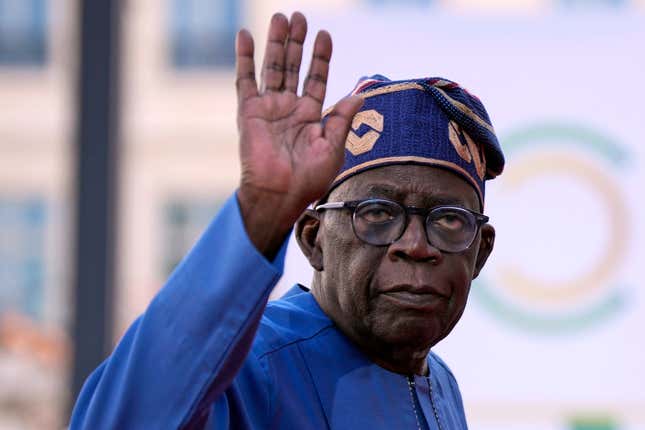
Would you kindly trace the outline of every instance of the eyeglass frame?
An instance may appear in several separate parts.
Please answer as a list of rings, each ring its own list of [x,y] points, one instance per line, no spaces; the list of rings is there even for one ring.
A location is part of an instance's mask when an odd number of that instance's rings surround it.
[[[334,202],[329,202],[318,205],[314,207],[314,211],[319,212],[330,209],[346,209],[352,211],[352,219],[351,223],[354,234],[358,239],[372,246],[389,246],[399,240],[408,228],[410,220],[410,215],[419,215],[423,217],[424,221],[424,230],[426,239],[428,243],[443,252],[452,254],[462,252],[470,248],[474,242],[482,225],[488,223],[490,219],[489,217],[476,211],[459,206],[449,205],[440,205],[427,208],[408,206],[392,200],[381,198],[366,198],[368,199]],[[354,218],[358,207],[367,202],[383,202],[396,205],[403,209],[404,217],[404,223],[400,234],[391,242],[380,245],[369,243],[356,234],[356,230]],[[439,209],[454,209],[467,212],[475,217],[476,230],[470,243],[464,249],[457,251],[447,251],[440,248],[430,242],[427,225],[430,214]]]

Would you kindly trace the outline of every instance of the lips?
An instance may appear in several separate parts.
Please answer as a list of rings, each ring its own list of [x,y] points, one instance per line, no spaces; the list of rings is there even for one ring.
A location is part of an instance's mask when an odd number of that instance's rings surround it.
[[[429,311],[434,310],[438,307],[445,305],[446,301],[448,300],[449,296],[433,286],[425,285],[416,286],[404,284],[395,286],[381,292],[381,295],[394,302],[400,306],[410,308]]]
[[[404,292],[416,295],[433,295],[448,298],[449,294],[444,292],[440,289],[430,285],[419,285],[405,284],[401,284],[382,290],[382,293],[387,294]]]

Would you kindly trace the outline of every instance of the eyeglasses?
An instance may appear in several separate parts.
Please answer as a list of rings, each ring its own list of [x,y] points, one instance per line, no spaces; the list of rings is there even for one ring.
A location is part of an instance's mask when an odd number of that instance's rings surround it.
[[[394,243],[402,236],[408,225],[410,215],[420,215],[425,217],[425,226],[426,236],[429,243],[442,251],[453,253],[463,251],[471,246],[481,225],[489,221],[489,217],[465,208],[454,206],[437,206],[430,209],[406,206],[393,201],[382,199],[367,199],[363,200],[325,203],[315,207],[316,211],[335,209],[346,209],[352,211],[352,225],[355,235],[364,242],[376,246],[385,246]]]

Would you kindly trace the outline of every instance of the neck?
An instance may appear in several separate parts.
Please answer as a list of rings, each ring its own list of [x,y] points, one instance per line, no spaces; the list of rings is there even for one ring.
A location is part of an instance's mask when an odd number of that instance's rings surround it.
[[[396,346],[384,345],[372,351],[361,347],[364,353],[375,363],[381,367],[393,372],[407,375],[418,374],[416,375],[428,376],[427,356],[429,352],[429,348],[420,349],[406,348],[406,346]]]
[[[361,329],[347,322],[337,314],[340,308],[337,301],[327,295],[325,289],[319,287],[319,283],[314,280],[311,288],[311,292],[319,305],[325,313],[335,324],[339,330],[355,344],[368,358],[379,366],[392,372],[407,375],[428,375],[427,356],[430,350],[430,346],[423,346],[407,344],[394,344],[386,342],[376,337],[366,328]],[[336,303],[335,307],[329,303]]]

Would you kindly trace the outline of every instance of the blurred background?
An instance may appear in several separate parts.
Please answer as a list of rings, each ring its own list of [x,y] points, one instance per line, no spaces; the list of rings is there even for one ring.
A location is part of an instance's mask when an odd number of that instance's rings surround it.
[[[487,211],[498,231],[495,254],[474,286],[467,311],[453,334],[436,348],[452,368],[460,383],[471,428],[532,430],[645,429],[645,297],[642,267],[645,262],[644,190],[645,182],[645,0],[148,0],[100,2],[67,0],[0,0],[0,429],[58,429],[67,426],[71,404],[80,383],[107,353],[146,305],[238,183],[234,77],[234,36],[239,27],[249,28],[256,38],[256,50],[261,53],[271,13],[301,10],[308,16],[311,34],[323,27],[333,34],[335,50],[326,104],[346,94],[361,75],[380,73],[393,79],[441,75],[461,83],[484,100],[507,155],[507,172],[487,187]],[[295,282],[308,283],[312,274],[294,243],[290,244],[286,271],[273,297]]]

